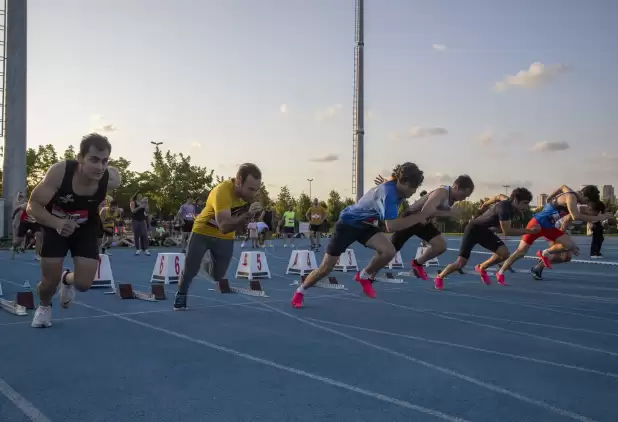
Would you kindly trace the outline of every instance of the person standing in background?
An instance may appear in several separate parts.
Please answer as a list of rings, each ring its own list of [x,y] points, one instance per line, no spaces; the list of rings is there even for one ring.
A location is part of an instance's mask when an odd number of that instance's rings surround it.
[[[148,249],[149,244],[148,229],[148,224],[147,220],[148,214],[148,199],[142,196],[141,192],[137,191],[132,197],[130,203],[130,208],[132,215],[132,229],[134,237],[134,242],[136,249],[135,255],[140,255],[142,250],[147,256],[151,255]]]
[[[295,233],[295,224],[296,222],[295,213],[292,209],[288,209],[290,210],[285,211],[279,224],[280,231],[285,239],[284,247],[286,248],[290,246],[294,249],[294,244],[290,242]]]
[[[603,222],[598,221],[596,222],[589,222],[587,229],[588,233],[587,234],[592,236],[590,251],[590,259],[603,259],[604,257],[601,252],[602,245],[604,241],[604,233]],[[606,208],[604,202],[598,202],[592,205],[592,211],[600,215],[606,213]]]

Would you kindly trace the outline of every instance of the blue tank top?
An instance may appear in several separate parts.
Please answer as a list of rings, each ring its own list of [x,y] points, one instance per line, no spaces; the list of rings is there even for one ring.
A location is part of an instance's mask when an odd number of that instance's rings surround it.
[[[542,210],[534,215],[534,217],[541,228],[554,228],[556,224],[560,219],[569,214],[568,208],[566,205],[558,204],[557,201],[559,197],[569,194],[576,194],[573,192],[559,193],[552,201],[546,204]]]

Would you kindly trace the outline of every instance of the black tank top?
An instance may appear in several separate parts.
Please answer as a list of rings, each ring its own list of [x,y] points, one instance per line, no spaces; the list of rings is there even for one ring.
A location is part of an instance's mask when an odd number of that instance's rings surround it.
[[[146,220],[146,210],[143,208],[140,209],[132,213],[132,220],[138,221],[142,221]],[[137,206],[137,202],[135,202],[136,207]]]
[[[65,160],[66,165],[65,172],[60,189],[56,193],[46,208],[51,214],[59,218],[69,218],[74,220],[81,226],[99,223],[99,204],[104,201],[106,197],[109,174],[107,169],[99,182],[97,191],[91,196],[80,196],[75,194],[73,190],[73,177],[79,166],[78,162],[74,160]]]
[[[272,211],[267,210],[266,212],[265,210],[263,221],[270,226],[270,225],[272,221]]]

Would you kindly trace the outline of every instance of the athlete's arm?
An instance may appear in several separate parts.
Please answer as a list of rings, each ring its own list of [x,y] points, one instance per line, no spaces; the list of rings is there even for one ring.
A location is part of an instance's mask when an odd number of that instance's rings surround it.
[[[598,222],[607,219],[607,216],[604,214],[593,216],[595,215],[589,215],[581,212],[578,207],[578,201],[576,195],[565,195],[566,204],[569,214],[574,221],[593,222]]]
[[[566,232],[566,231],[573,220],[572,216],[569,214],[561,219],[561,223],[560,228],[561,231]]]
[[[244,227],[247,223],[250,216],[248,212],[235,217],[231,215],[232,198],[231,198],[229,193],[219,188],[215,193],[211,200],[213,209],[215,214],[215,220],[221,233],[225,234],[233,232],[240,228]]]
[[[532,229],[517,229],[512,227],[513,210],[509,208],[512,206],[504,203],[497,205],[496,211],[498,215],[499,222],[502,233],[506,236],[514,236],[532,233],[536,233],[538,230],[538,228]]]
[[[309,208],[306,213],[305,216],[305,218],[309,221],[311,221],[311,217],[310,219],[311,213],[311,208]]]
[[[114,190],[119,188],[122,181],[121,176],[117,168],[113,167],[108,167],[108,172],[109,176],[107,189],[110,190]]]
[[[562,193],[574,192],[571,188],[566,185],[562,185],[561,187],[557,189],[548,196],[546,201],[549,202],[555,198],[558,195]]]
[[[107,207],[103,207],[100,211],[99,215],[101,219],[101,220],[105,221],[107,217]]]
[[[503,194],[499,194],[489,199],[485,202],[479,207],[480,210],[484,210],[490,206],[498,202],[503,201],[508,199],[508,197],[507,196]]]
[[[438,189],[430,193],[427,200],[423,206],[419,214],[422,216],[422,220],[427,220],[433,217],[448,216],[454,215],[452,209],[447,211],[438,211],[439,206],[448,196],[448,192],[444,189]]]
[[[57,229],[61,228],[63,224],[63,220],[54,216],[49,212],[45,208],[51,201],[60,188],[64,177],[66,167],[66,163],[63,161],[54,164],[49,168],[43,179],[33,190],[27,206],[27,213],[35,219],[41,225]]]

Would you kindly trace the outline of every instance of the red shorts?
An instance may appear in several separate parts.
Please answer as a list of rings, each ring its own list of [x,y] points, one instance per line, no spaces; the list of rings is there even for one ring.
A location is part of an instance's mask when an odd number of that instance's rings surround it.
[[[542,237],[546,238],[549,241],[555,242],[559,238],[566,234],[561,230],[554,227],[550,228],[543,228],[538,232],[534,234],[527,234],[523,235],[521,240],[525,242],[526,244],[531,245],[538,239]],[[538,224],[537,220],[533,217],[528,224],[526,228],[530,229],[531,228]]]

